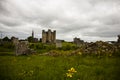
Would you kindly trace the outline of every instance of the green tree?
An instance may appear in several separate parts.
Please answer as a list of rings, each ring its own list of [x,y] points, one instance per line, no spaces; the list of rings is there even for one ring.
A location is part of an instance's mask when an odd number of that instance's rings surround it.
[[[3,38],[3,41],[10,41],[10,40],[7,36]]]
[[[34,37],[30,36],[26,39],[30,42],[33,42],[33,38]]]

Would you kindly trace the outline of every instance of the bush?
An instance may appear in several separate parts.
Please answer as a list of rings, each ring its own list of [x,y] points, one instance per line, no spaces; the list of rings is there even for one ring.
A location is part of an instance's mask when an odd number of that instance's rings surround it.
[[[6,42],[0,45],[0,50],[1,52],[5,52],[14,51],[15,47],[12,42]]]
[[[34,44],[30,44],[29,47],[30,48],[34,49]]]

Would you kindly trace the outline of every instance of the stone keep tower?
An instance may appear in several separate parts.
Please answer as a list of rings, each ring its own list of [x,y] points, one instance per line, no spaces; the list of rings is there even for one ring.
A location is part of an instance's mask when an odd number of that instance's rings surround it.
[[[48,31],[42,30],[42,43],[55,43],[56,41],[56,31],[54,29],[53,33],[49,28]]]
[[[120,43],[120,35],[118,35],[118,38],[117,43]]]
[[[34,31],[32,29],[32,38],[34,38]]]

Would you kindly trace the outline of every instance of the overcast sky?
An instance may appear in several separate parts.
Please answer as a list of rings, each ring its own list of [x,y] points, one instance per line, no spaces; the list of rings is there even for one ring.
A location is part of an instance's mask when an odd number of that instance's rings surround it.
[[[35,34],[35,37],[40,38],[41,38],[42,34],[41,34],[43,29],[46,30],[50,29],[55,30],[56,30],[57,34],[57,39],[63,39],[67,41],[72,41],[74,37],[78,37],[82,39],[82,40],[89,41],[103,40],[106,41],[117,40],[117,35],[120,34],[120,0],[0,0],[0,33],[2,33],[4,38],[4,36],[10,36],[8,37],[14,36],[20,38],[18,39],[22,39],[26,38],[31,35],[32,30],[34,30]]]

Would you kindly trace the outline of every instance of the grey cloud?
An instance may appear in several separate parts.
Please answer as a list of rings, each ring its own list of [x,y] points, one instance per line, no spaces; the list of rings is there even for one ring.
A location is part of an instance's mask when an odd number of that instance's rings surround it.
[[[22,21],[17,21],[19,20],[15,19],[5,18],[7,19],[1,18],[0,21],[1,24],[11,27],[15,27],[19,25],[22,25]]]
[[[37,35],[38,33],[40,38],[42,28],[43,29],[47,29],[50,28],[56,30],[57,30],[57,37],[61,39],[63,38],[66,40],[72,40],[72,38],[76,36],[81,37],[87,40],[89,40],[92,36],[98,38],[99,37],[102,39],[106,38],[111,39],[113,39],[113,37],[118,35],[120,30],[119,25],[120,27],[120,15],[119,17],[120,5],[119,7],[120,0],[43,0],[0,0],[0,26],[1,30],[8,34],[10,34],[6,32],[9,30],[11,34],[17,36],[21,38],[23,37],[26,38],[26,36],[29,36],[33,28],[36,32]],[[23,36],[15,35],[22,32]]]
[[[89,0],[90,3],[94,5],[98,4],[101,3],[99,4],[104,3],[113,3],[120,4],[120,0]]]
[[[118,14],[115,14],[108,16],[100,20],[105,24],[108,25],[114,25],[112,26],[119,24],[120,26],[120,15]]]
[[[107,37],[105,38],[110,37],[116,37],[119,33],[120,35],[120,29],[119,25],[115,26],[117,25],[113,26],[104,25],[96,29],[94,30],[96,31],[91,32],[87,31],[89,32],[84,32],[84,35],[86,36],[90,36],[93,37],[91,36],[96,37]]]
[[[6,14],[7,12],[8,11],[4,8],[4,4],[2,3],[5,3],[5,0],[0,0],[0,14]]]

